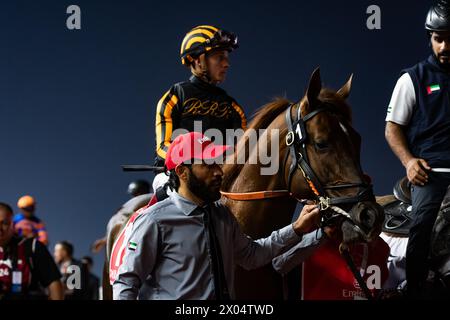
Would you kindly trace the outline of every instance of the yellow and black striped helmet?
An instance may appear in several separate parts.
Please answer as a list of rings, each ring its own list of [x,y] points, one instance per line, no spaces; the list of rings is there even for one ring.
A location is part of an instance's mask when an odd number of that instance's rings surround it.
[[[230,32],[208,25],[202,25],[194,28],[186,34],[183,40],[180,51],[181,61],[183,65],[189,66],[196,57],[213,49],[223,49],[231,51],[239,47],[236,35]]]

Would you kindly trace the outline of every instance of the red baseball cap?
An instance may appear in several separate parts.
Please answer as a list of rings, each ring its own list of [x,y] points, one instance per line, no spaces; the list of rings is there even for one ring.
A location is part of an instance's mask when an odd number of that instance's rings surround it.
[[[215,145],[210,138],[198,132],[191,132],[178,136],[171,144],[166,155],[165,164],[167,170],[172,170],[178,165],[187,161],[198,160],[209,160],[215,159],[223,155],[225,151],[231,148],[231,146],[225,145]]]

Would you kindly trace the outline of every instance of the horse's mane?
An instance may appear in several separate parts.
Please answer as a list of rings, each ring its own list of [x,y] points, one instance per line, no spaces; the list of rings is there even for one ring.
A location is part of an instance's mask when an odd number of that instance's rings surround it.
[[[264,105],[257,110],[254,115],[251,122],[249,124],[247,129],[252,129],[257,131],[260,129],[264,129],[268,127],[272,122],[278,116],[287,109],[291,102],[285,98],[277,98],[269,103]],[[243,165],[242,164],[238,164],[234,161],[230,164],[225,164],[223,167],[224,174],[224,178],[222,186],[223,190],[228,190],[233,182],[239,174],[242,169]],[[245,143],[238,143],[238,148],[237,153],[241,152],[243,148],[246,148]],[[242,139],[245,139],[245,135],[244,135]]]
[[[256,130],[260,129],[264,129],[268,127],[276,117],[286,110],[291,103],[288,99],[284,98],[276,98],[271,102],[263,106],[256,111],[253,118],[248,127],[248,129],[252,129]]]
[[[283,112],[287,109],[292,102],[285,98],[276,98],[276,99],[258,109],[255,113],[252,120],[249,124],[248,129],[252,129],[258,131],[260,129],[265,129]],[[351,124],[352,120],[352,114],[349,106],[346,101],[337,95],[336,91],[323,87],[318,97],[321,102],[330,104],[330,105],[334,106],[338,114]],[[227,191],[230,189],[233,182],[240,173],[243,167],[243,164],[239,164],[232,160],[232,163],[228,163],[223,166],[224,178],[222,186],[223,190]],[[238,148],[234,156],[238,153],[244,151],[241,149],[246,148],[246,144],[241,141],[238,144]],[[306,102],[306,96],[299,102],[303,106]],[[241,139],[241,140],[245,139],[245,134]]]

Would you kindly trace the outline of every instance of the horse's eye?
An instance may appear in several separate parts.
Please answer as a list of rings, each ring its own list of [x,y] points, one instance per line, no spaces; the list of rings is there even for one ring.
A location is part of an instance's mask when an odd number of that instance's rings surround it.
[[[324,142],[315,142],[315,146],[318,151],[323,151],[329,148],[329,147],[328,143]]]

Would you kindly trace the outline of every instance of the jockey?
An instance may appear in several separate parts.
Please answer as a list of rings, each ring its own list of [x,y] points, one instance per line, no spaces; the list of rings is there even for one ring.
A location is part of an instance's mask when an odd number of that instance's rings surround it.
[[[33,299],[43,298],[41,287],[48,289],[50,299],[55,300],[62,300],[62,286],[59,280],[61,276],[56,265],[46,247],[34,238],[23,238],[14,236],[13,215],[11,207],[4,203],[0,203],[0,300]]]
[[[164,94],[157,104],[156,117],[156,156],[155,165],[163,167],[166,154],[171,142],[174,138],[173,134],[176,129],[184,129],[189,132],[201,130],[203,134],[207,129],[218,129],[222,135],[224,144],[226,129],[245,129],[247,124],[244,112],[240,105],[222,89],[216,85],[224,81],[229,67],[229,53],[238,47],[237,38],[234,34],[209,25],[202,25],[194,28],[186,34],[182,42],[180,53],[181,63],[190,69],[192,75],[188,81],[175,84]],[[154,178],[153,188],[155,191],[167,181],[167,176],[162,173]],[[197,127],[196,122],[200,123],[202,128]]]
[[[450,2],[446,0],[440,0],[431,7],[426,17],[425,28],[429,36],[432,53],[427,59],[410,68],[404,70],[394,89],[387,113],[385,135],[390,146],[405,168],[409,180],[412,184],[412,214],[413,224],[410,230],[407,248],[406,261],[407,295],[412,298],[426,298],[425,284],[428,273],[428,259],[432,229],[436,219],[439,208],[450,182],[450,102],[449,98],[450,64]]]
[[[44,223],[37,217],[34,214],[36,207],[36,202],[34,198],[28,195],[25,195],[19,199],[17,205],[21,212],[21,213],[14,215],[14,226],[16,234],[19,236],[27,238],[35,237],[42,243],[47,246],[48,242],[48,235]]]

